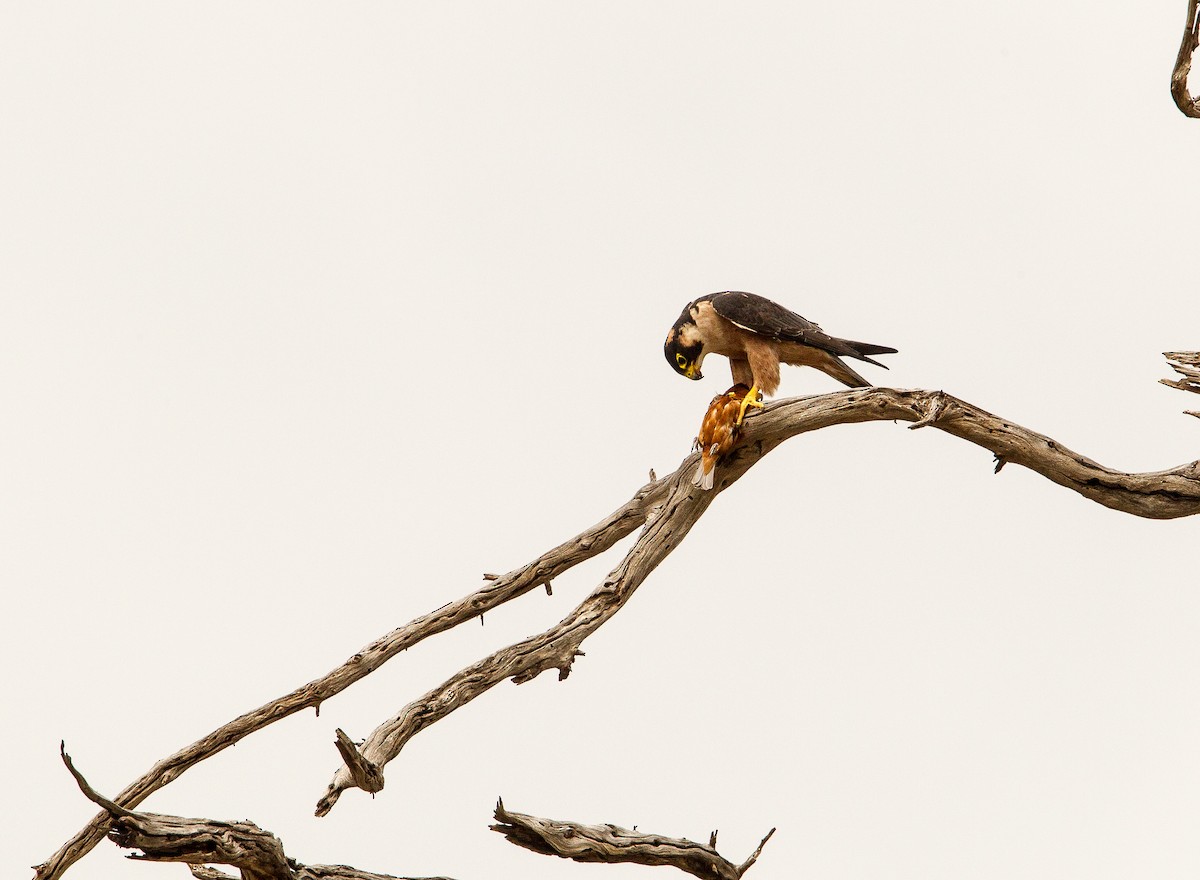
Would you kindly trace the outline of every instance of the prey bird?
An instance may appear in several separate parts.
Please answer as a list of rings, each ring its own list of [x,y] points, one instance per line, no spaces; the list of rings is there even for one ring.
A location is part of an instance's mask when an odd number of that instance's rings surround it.
[[[750,390],[745,384],[736,384],[726,392],[713,398],[702,422],[701,429],[695,440],[695,448],[701,452],[701,459],[692,480],[693,485],[704,490],[712,489],[714,482],[714,473],[718,461],[732,449],[739,438],[740,431],[737,420],[740,413],[741,403]]]
[[[687,304],[666,337],[664,352],[667,360],[678,373],[694,380],[702,379],[701,366],[704,358],[712,352],[729,358],[733,381],[750,387],[741,404],[736,424],[741,425],[747,407],[763,407],[759,395],[773,395],[780,384],[780,363],[814,367],[850,387],[868,387],[872,384],[842,361],[842,357],[854,358],[885,368],[869,355],[896,353],[894,348],[829,336],[815,323],[766,298],[748,292],[726,291],[703,296]]]

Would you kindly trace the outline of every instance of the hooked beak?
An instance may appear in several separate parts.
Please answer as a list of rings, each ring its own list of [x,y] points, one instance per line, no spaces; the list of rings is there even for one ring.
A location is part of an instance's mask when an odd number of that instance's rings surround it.
[[[690,379],[695,380],[699,380],[703,378],[703,376],[697,364],[691,364],[685,371],[685,376]]]

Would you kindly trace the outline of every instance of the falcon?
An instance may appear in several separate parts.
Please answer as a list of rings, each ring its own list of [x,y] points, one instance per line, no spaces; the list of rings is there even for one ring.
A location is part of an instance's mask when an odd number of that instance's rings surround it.
[[[702,379],[701,366],[704,358],[712,352],[729,358],[733,381],[750,387],[741,403],[737,423],[741,425],[747,407],[763,407],[759,396],[774,394],[780,383],[780,363],[814,367],[850,387],[870,387],[870,383],[842,361],[841,357],[851,357],[885,368],[869,355],[895,353],[894,348],[838,338],[828,335],[815,323],[766,298],[748,292],[726,291],[703,296],[687,304],[666,337],[664,352],[667,360],[678,373],[694,380]]]

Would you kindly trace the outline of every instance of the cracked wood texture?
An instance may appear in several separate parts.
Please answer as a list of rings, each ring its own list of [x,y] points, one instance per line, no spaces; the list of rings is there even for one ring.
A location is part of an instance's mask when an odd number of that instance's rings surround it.
[[[228,865],[237,869],[242,880],[393,880],[450,880],[450,878],[404,878],[364,871],[347,866],[304,865],[287,857],[279,838],[249,821],[234,822],[186,818],[171,815],[132,812],[97,793],[79,771],[61,742],[60,756],[85,797],[100,806],[111,819],[110,839],[120,847],[141,850],[140,854],[129,855],[134,860],[188,863],[194,877],[204,880],[225,880],[231,876],[205,866],[212,864]]]
[[[706,880],[739,880],[755,862],[774,831],[769,832],[752,855],[740,865],[732,864],[715,850],[715,832],[708,846],[688,840],[628,830],[612,824],[592,825],[540,818],[506,810],[500,801],[494,813],[497,823],[490,827],[505,836],[509,841],[538,853],[558,856],[581,862],[630,863],[652,866],[670,866]]]
[[[221,864],[237,869],[241,880],[451,880],[451,878],[406,878],[366,871],[344,865],[306,865],[287,857],[280,838],[249,821],[231,822],[197,819],[150,813],[130,813],[115,818],[109,837],[119,846],[142,851],[129,857],[139,861],[180,862],[195,866]],[[194,876],[212,878],[231,876],[211,869],[192,870]]]
[[[382,787],[382,766],[397,755],[409,737],[509,676],[524,681],[551,667],[566,675],[583,639],[617,611],[646,576],[675,547],[710,503],[766,454],[791,436],[840,424],[897,419],[940,430],[992,451],[999,464],[1019,464],[1099,504],[1140,517],[1163,519],[1200,514],[1200,461],[1152,473],[1127,473],[1102,466],[1053,440],[939,391],[866,388],[776,402],[747,418],[742,444],[724,460],[712,491],[700,491],[689,484],[699,456],[690,454],[675,473],[644,485],[631,499],[599,523],[523,567],[376,640],[327,675],[234,720],[157,764],[117,795],[115,802],[131,808],[192,766],[275,721],[307,707],[315,707],[423,639],[473,618],[548,581],[576,564],[597,555],[644,524],[646,528],[626,558],[576,610],[553,629],[481,660],[409,705],[371,734],[360,753],[373,766],[364,768],[367,777]],[[53,880],[98,843],[111,826],[111,817],[103,811],[36,870],[37,880]],[[320,801],[319,812],[326,812],[354,780],[343,764]]]

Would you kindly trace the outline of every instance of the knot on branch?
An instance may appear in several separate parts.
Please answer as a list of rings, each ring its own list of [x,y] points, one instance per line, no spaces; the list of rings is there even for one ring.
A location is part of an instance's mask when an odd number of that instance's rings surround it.
[[[944,391],[939,390],[925,397],[918,405],[918,409],[923,411],[923,415],[916,421],[908,426],[909,430],[914,430],[935,424],[942,416],[947,406],[948,397]]]
[[[551,669],[558,669],[558,681],[565,680],[571,672],[574,660],[587,654],[572,644],[563,646],[557,649],[548,649],[544,655],[533,658],[526,667],[512,677],[513,684],[523,684],[535,678],[542,673]]]

